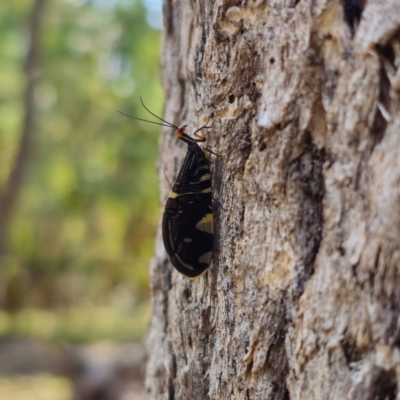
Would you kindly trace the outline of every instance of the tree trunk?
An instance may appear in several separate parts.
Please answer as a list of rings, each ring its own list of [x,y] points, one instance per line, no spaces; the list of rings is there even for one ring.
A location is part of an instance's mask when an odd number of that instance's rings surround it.
[[[164,7],[165,26],[162,67],[166,97],[165,119],[176,124],[188,123],[191,132],[211,118],[206,147],[222,157],[212,157],[213,195],[221,205],[215,204],[215,250],[209,272],[199,280],[189,281],[172,269],[159,235],[155,258],[151,266],[153,309],[148,344],[147,387],[150,399],[364,399],[397,399],[400,388],[400,32],[400,2],[396,0],[291,0],[281,1],[166,0]],[[169,190],[164,174],[172,181],[176,176],[185,153],[185,146],[166,128],[161,145],[160,173],[163,199]]]
[[[23,96],[23,119],[21,136],[12,169],[6,184],[0,193],[0,254],[5,251],[7,244],[9,226],[24,179],[28,169],[36,126],[36,111],[34,95],[38,77],[40,45],[41,21],[44,10],[45,0],[34,0],[31,13],[29,17],[28,24],[27,35],[28,47],[24,63],[24,70],[26,81],[26,85]]]

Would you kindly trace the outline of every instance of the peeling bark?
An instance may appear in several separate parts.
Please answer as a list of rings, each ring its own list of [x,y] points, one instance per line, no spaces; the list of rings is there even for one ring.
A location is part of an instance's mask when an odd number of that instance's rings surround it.
[[[153,311],[148,341],[147,389],[150,399],[397,399],[400,374],[400,104],[400,4],[397,0],[253,1],[200,0],[189,2],[166,0],[164,6],[165,28],[162,64],[166,101],[165,118],[175,124],[188,123],[193,130],[211,118],[213,128],[206,146],[223,157],[212,159],[214,194],[223,207],[216,206],[216,225],[215,250],[210,271],[198,281],[188,281],[171,268],[159,234],[155,258],[151,266]],[[166,129],[161,142],[160,168],[172,182],[185,155],[185,147]],[[169,189],[162,172],[162,199]]]

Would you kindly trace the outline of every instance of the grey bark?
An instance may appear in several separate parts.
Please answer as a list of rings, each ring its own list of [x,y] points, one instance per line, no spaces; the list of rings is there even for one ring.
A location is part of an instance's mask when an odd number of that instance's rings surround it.
[[[188,281],[172,269],[159,236],[151,269],[153,312],[147,341],[149,354],[146,384],[150,399],[399,399],[400,363],[400,6],[399,0],[251,1],[199,0],[190,2],[166,0],[164,7],[165,26],[162,63],[166,101],[165,118],[175,124],[188,123],[193,130],[211,118],[213,129],[207,133],[207,147],[223,156],[212,160],[214,195],[224,208],[216,206],[216,246],[210,271],[198,281]],[[170,188],[163,171],[173,181],[185,154],[185,146],[179,143],[170,130],[165,130],[161,142],[160,171],[163,199]]]

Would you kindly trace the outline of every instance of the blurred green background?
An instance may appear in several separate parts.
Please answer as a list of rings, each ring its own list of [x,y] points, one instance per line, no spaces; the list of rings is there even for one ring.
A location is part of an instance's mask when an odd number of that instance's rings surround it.
[[[118,114],[118,110],[143,118],[149,118],[140,103],[140,94],[151,111],[162,114],[162,93],[159,80],[160,4],[156,2],[143,3],[139,0],[46,0],[39,11],[39,40],[36,44],[37,57],[31,103],[23,104],[29,78],[26,58],[32,44],[29,24],[35,4],[34,0],[20,0],[0,3],[0,192],[3,198],[12,185],[12,178],[15,168],[22,165],[21,181],[17,184],[10,209],[0,208],[0,219],[4,233],[0,238],[0,334],[33,337],[61,343],[89,343],[101,340],[140,341],[146,331],[150,314],[148,265],[153,253],[155,232],[159,214],[157,164],[159,128],[154,125],[134,121]],[[26,152],[18,163],[16,158],[21,146],[27,109],[31,106],[34,119],[28,128],[30,137]]]

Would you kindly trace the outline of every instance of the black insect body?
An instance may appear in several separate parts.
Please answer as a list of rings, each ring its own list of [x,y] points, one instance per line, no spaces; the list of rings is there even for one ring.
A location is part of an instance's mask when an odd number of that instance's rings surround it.
[[[178,127],[160,118],[147,109],[142,100],[143,107],[155,117],[164,122],[163,124],[134,117],[132,118],[176,129],[175,135],[187,144],[187,153],[176,180],[166,202],[162,224],[162,235],[165,248],[173,265],[181,274],[190,279],[196,279],[203,275],[208,268],[212,257],[214,232],[214,225],[212,203],[212,189],[209,162],[206,157],[198,142],[205,142],[205,138],[197,133],[209,127],[205,125],[194,132],[195,139],[185,133],[187,125]]]
[[[203,151],[197,143],[205,138],[194,139],[184,133],[186,126],[182,126],[176,132],[176,136],[187,144],[187,153],[177,178],[168,197],[163,216],[162,229],[163,239],[165,248],[173,265],[181,274],[190,279],[196,279],[205,273],[210,263],[213,249],[214,224],[213,220],[211,179],[209,163]]]

